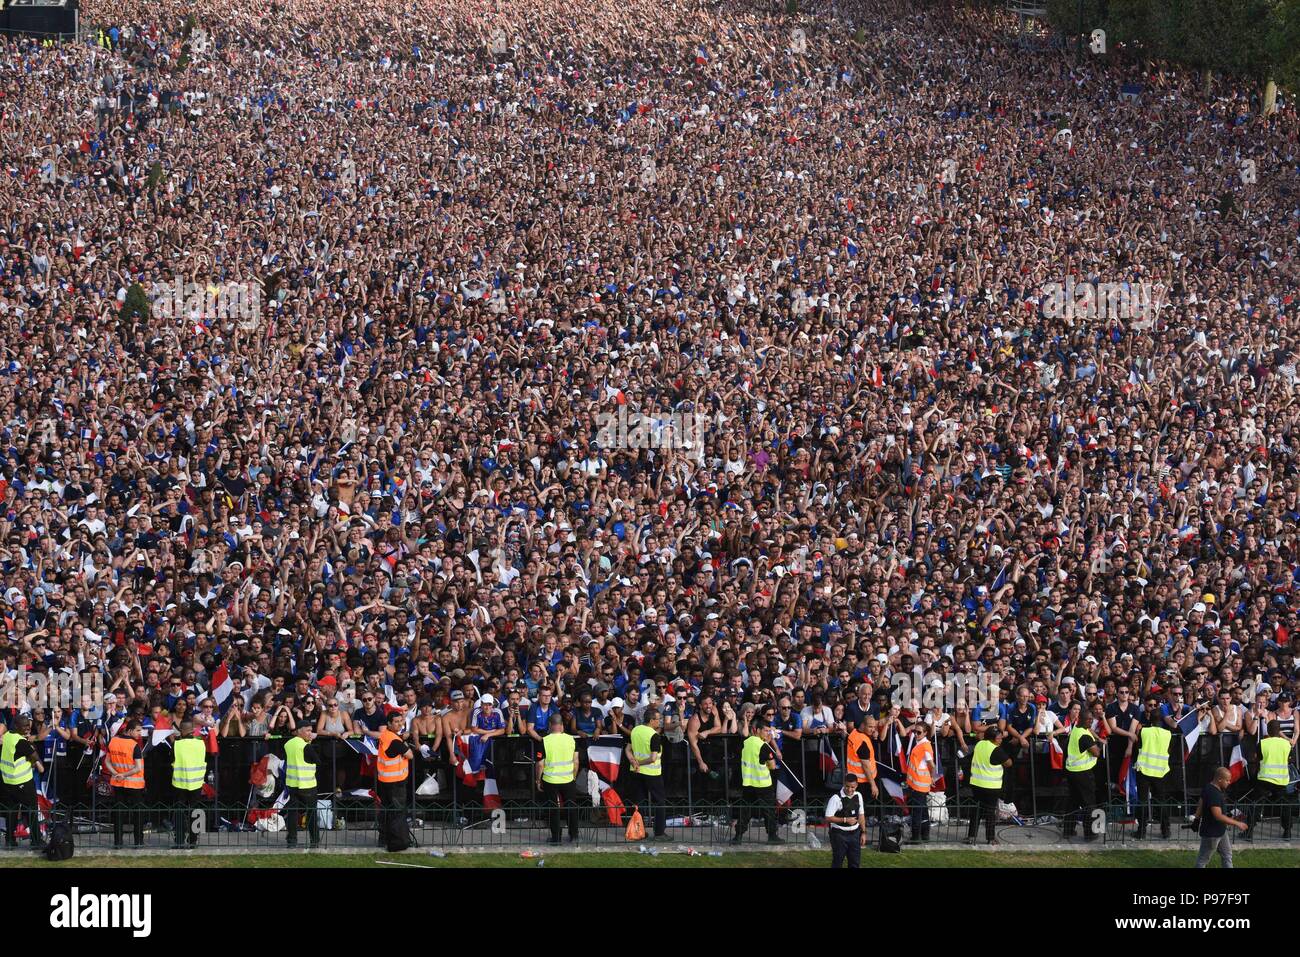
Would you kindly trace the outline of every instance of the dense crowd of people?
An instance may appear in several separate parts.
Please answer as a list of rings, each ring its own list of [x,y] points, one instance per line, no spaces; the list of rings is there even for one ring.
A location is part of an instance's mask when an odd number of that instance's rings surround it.
[[[1014,745],[1030,705],[1036,734],[1069,735],[1071,697],[1095,729],[1123,735],[1149,694],[1177,721],[1195,708],[1248,754],[1274,718],[1294,744],[1300,567],[1297,375],[1300,123],[1291,101],[1264,117],[1250,89],[1172,69],[1015,43],[1014,25],[986,11],[873,0],[803,4],[797,16],[757,4],[651,0],[554,4],[374,0],[344,8],[287,0],[266,8],[224,0],[88,0],[89,44],[0,40],[0,412],[4,452],[0,467],[0,655],[11,682],[56,673],[103,676],[104,707],[5,708],[6,724],[30,710],[33,736],[91,749],[126,716],[160,730],[188,720],[225,738],[289,735],[304,722],[325,736],[379,735],[395,709],[414,745],[446,749],[484,709],[501,712],[499,734],[543,733],[556,709],[574,734],[627,733],[652,708],[681,731],[747,732],[754,709],[769,709],[786,734],[850,733],[867,712],[888,728],[976,742],[995,708]],[[1042,289],[1067,281],[1154,286],[1160,305],[1150,316],[1046,317]],[[991,677],[1002,702],[982,709],[879,698],[898,675]],[[687,441],[602,448],[600,420],[621,408],[704,423]],[[257,285],[255,316],[214,315],[209,302],[166,313],[147,301],[175,283]]]

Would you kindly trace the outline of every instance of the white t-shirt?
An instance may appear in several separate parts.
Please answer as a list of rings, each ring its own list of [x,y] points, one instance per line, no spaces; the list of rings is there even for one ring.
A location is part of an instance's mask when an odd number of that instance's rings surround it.
[[[825,705],[816,710],[810,705],[800,711],[801,724],[803,729],[809,729],[814,721],[819,718],[825,726],[830,727],[834,725],[834,711],[829,707]]]
[[[1035,732],[1041,734],[1049,734],[1058,728],[1062,723],[1059,717],[1052,711],[1048,705],[1039,707],[1037,720],[1035,727]]]
[[[850,799],[841,788],[840,792],[832,795],[828,801],[825,812],[825,818],[857,816],[864,814],[865,807],[860,788]],[[829,827],[839,831],[852,832],[859,830],[859,825],[856,821],[851,825],[830,823]]]

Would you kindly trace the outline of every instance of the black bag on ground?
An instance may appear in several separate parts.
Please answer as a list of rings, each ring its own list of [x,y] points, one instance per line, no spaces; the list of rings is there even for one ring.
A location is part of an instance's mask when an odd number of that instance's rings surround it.
[[[65,823],[56,823],[50,828],[47,844],[44,853],[45,858],[50,861],[64,861],[73,857],[75,849],[71,828]]]
[[[902,847],[902,829],[900,825],[882,822],[880,826],[880,838],[878,847],[879,853],[901,853]]]
[[[385,841],[387,850],[392,853],[403,851],[415,845],[415,840],[411,832],[404,814],[399,812],[392,812],[387,815]]]

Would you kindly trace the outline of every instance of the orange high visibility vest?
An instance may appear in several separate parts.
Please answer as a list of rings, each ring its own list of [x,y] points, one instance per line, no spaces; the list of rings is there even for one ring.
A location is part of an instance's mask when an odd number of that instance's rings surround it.
[[[401,740],[399,736],[385,728],[381,733],[378,746],[379,751],[377,761],[378,780],[382,783],[397,783],[405,780],[409,772],[409,753],[396,758],[390,758],[386,756],[389,745],[394,741]]]
[[[873,776],[875,771],[875,763],[874,746],[870,737],[855,729],[849,734],[846,746],[846,773],[853,773],[861,784],[868,780],[869,774]],[[858,751],[865,742],[867,746],[869,755],[865,762],[856,755]]]
[[[932,784],[930,765],[933,753],[932,748],[928,739],[924,739],[914,747],[908,757],[907,778],[908,787],[915,791],[925,793],[930,791]]]
[[[112,777],[111,786],[128,789],[145,789],[145,780],[142,768],[136,770],[134,753],[137,745],[136,739],[119,736],[111,738],[105,759]]]

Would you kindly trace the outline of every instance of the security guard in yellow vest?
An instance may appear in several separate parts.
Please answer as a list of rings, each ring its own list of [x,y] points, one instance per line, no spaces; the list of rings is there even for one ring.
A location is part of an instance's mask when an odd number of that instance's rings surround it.
[[[1005,733],[996,725],[989,724],[985,729],[983,739],[976,744],[972,754],[970,782],[976,803],[968,829],[967,844],[975,845],[981,816],[985,821],[987,843],[991,845],[999,845],[995,832],[999,801],[1003,785],[1003,771],[1012,765],[1011,756],[1000,747]]]
[[[297,725],[294,735],[285,742],[285,781],[288,797],[285,808],[286,830],[286,846],[296,847],[300,813],[306,815],[311,849],[319,848],[320,842],[320,833],[317,815],[317,768],[320,758],[311,742],[315,735],[310,723],[302,722]]]
[[[25,815],[32,850],[40,850],[45,846],[40,829],[33,769],[42,774],[45,769],[29,736],[31,732],[31,718],[24,715],[15,719],[13,725],[0,740],[0,776],[3,782],[3,807],[6,819],[6,848],[17,847],[16,831],[20,815]]]
[[[1087,728],[1080,701],[1074,701],[1069,708],[1067,721],[1071,726],[1065,754],[1065,768],[1069,799],[1068,811],[1064,821],[1064,838],[1074,837],[1076,826],[1082,822],[1086,841],[1093,841],[1100,835],[1092,828],[1091,813],[1095,803],[1095,768],[1100,750],[1100,743]]]
[[[761,721],[756,721],[741,748],[741,806],[736,832],[731,843],[740,844],[756,809],[762,816],[768,837],[768,843],[779,844],[786,842],[778,836],[775,808],[774,773],[777,767],[777,751],[772,742],[772,728]]]
[[[1258,793],[1248,815],[1248,828],[1242,838],[1248,840],[1252,839],[1254,827],[1260,817],[1262,804],[1277,804],[1280,813],[1283,839],[1290,839],[1293,812],[1292,803],[1286,790],[1290,780],[1290,761],[1292,744],[1282,736],[1280,722],[1274,718],[1267,725],[1268,736],[1259,742],[1260,760],[1256,786]]]
[[[647,708],[643,723],[632,730],[629,744],[625,749],[637,782],[640,802],[644,810],[644,818],[654,814],[654,830],[652,840],[664,841],[669,839],[666,833],[666,796],[662,774],[662,757],[665,741],[659,733],[661,718],[658,708],[653,705]]]
[[[1159,698],[1151,694],[1146,700],[1135,766],[1138,797],[1136,839],[1144,839],[1150,815],[1150,805],[1154,803],[1159,818],[1161,838],[1169,839],[1171,829],[1170,820],[1171,812],[1167,786],[1169,782],[1171,733],[1160,720]]]
[[[543,739],[543,760],[537,782],[537,790],[544,792],[549,809],[549,820],[551,833],[550,844],[557,845],[561,843],[562,827],[560,806],[564,805],[570,842],[577,842],[579,833],[579,818],[577,802],[576,779],[579,763],[575,737],[564,732],[564,717],[557,712],[551,716],[548,723],[549,732]]]
[[[181,722],[179,730],[172,743],[172,787],[174,806],[174,849],[197,846],[199,834],[205,830],[205,813],[200,807],[202,800],[202,789],[206,773],[206,750],[204,742],[193,736],[194,730],[193,722],[187,719]]]

